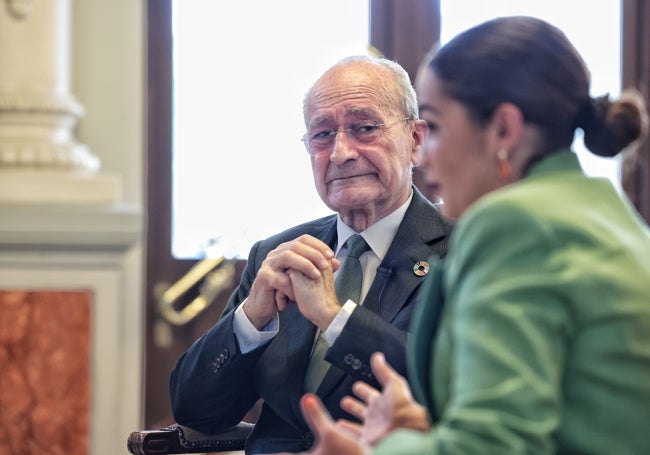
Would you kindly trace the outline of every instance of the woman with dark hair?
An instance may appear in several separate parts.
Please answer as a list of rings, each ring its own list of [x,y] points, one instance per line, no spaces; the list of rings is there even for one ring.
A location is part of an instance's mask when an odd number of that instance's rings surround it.
[[[576,128],[583,129],[586,146],[595,154],[613,157],[643,137],[647,129],[647,114],[642,98],[636,92],[625,92],[617,99],[591,98],[589,75],[583,61],[561,30],[532,17],[507,17],[488,21],[463,33],[441,48],[421,71],[416,84],[421,116],[429,125],[429,134],[422,151],[428,181],[435,182],[444,201],[443,214],[457,220],[445,264],[432,264],[422,303],[414,313],[409,352],[409,385],[376,353],[372,360],[373,371],[383,390],[356,383],[356,398],[346,397],[341,406],[364,423],[332,422],[313,394],[303,397],[303,412],[319,438],[313,453],[486,454],[538,453],[650,454],[650,231],[627,200],[606,179],[585,177],[571,146]],[[310,281],[296,273],[292,277],[298,298],[308,298]],[[441,315],[437,312],[438,302],[445,302]]]

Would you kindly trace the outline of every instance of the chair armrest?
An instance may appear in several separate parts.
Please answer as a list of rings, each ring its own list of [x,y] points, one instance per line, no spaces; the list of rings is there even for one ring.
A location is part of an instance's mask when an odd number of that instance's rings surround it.
[[[137,455],[158,455],[215,452],[243,450],[246,438],[253,428],[254,424],[241,421],[239,424],[221,433],[213,435],[206,435],[183,425],[175,424],[162,429],[137,431],[131,433],[128,438],[127,447],[130,453]]]

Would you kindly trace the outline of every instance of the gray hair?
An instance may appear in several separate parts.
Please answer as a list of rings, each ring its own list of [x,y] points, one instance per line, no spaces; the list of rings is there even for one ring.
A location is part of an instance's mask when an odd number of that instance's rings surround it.
[[[320,78],[312,85],[303,98],[303,115],[306,119],[308,105],[313,93],[314,88],[319,84],[323,77],[333,70],[341,67],[362,64],[370,66],[376,66],[387,70],[397,89],[395,92],[391,86],[386,86],[384,93],[385,97],[384,101],[386,105],[390,105],[396,102],[401,106],[406,117],[413,119],[418,119],[419,112],[416,94],[408,74],[403,67],[396,62],[382,57],[376,57],[365,55],[355,55],[341,59],[322,74]]]

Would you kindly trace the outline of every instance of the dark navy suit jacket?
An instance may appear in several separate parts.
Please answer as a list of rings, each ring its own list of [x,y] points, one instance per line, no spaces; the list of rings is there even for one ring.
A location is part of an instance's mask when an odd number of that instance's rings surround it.
[[[240,284],[231,297],[220,320],[181,356],[171,375],[170,394],[174,417],[177,422],[208,434],[214,434],[238,423],[260,397],[264,400],[261,415],[246,445],[246,453],[261,453],[308,450],[313,442],[313,437],[299,410],[299,399],[305,393],[303,383],[317,327],[300,314],[295,304],[279,314],[279,333],[271,342],[249,353],[241,354],[233,329],[233,310],[247,297],[257,272],[268,253],[280,244],[306,234],[320,239],[334,249],[337,243],[336,216],[332,215],[295,227],[255,244],[251,250]],[[440,216],[436,208],[415,189],[413,198],[363,303],[355,310],[336,341],[325,356],[332,365],[317,392],[334,418],[354,418],[340,409],[340,398],[351,393],[351,385],[359,379],[378,386],[369,368],[370,355],[378,350],[384,352],[389,363],[403,375],[407,374],[405,348],[410,319],[425,277],[414,273],[414,264],[445,254],[450,225]]]

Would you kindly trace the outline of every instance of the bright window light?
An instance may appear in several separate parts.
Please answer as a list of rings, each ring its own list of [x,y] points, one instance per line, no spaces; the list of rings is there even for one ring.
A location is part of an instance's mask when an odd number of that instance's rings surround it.
[[[621,5],[619,0],[600,0],[596,7],[593,0],[518,0],[493,0],[486,2],[471,0],[441,0],[441,42],[444,43],[460,32],[483,21],[499,16],[518,15],[534,16],[552,23],[563,31],[585,60],[591,73],[591,96],[601,96],[608,93],[612,96],[620,95],[621,79],[621,34],[620,23]],[[573,146],[583,168],[588,175],[608,177],[621,192],[620,158],[604,158],[593,155],[585,147],[582,140],[582,132],[578,129]]]
[[[212,0],[175,0],[173,4],[174,67],[173,170],[173,191],[172,254],[178,258],[200,258],[224,254],[229,257],[246,257],[253,242],[300,223],[331,213],[318,196],[314,186],[309,158],[300,139],[304,133],[302,102],[304,94],[321,73],[340,58],[353,54],[365,54],[368,50],[369,1],[343,0],[259,0],[240,2]]]

